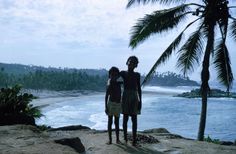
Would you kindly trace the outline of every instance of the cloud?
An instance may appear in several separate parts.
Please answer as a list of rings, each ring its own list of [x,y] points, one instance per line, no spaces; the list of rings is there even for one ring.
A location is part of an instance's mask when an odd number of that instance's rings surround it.
[[[75,41],[83,43],[87,43],[98,46],[107,45],[113,37],[122,38],[128,40],[129,36],[129,29],[137,17],[141,16],[145,10],[139,11],[134,13],[134,10],[126,11],[125,9],[126,1],[120,0],[113,1],[101,0],[88,0],[84,1],[78,0],[19,0],[15,1],[9,1],[7,4],[5,1],[1,1],[0,19],[6,18],[12,21],[4,25],[11,28],[7,32],[17,32],[20,37],[31,40],[32,38],[40,40],[65,41]],[[18,27],[13,26],[18,24]],[[18,31],[20,27],[21,31]]]
[[[146,14],[148,14],[155,10],[162,9],[169,6],[161,6],[157,4],[144,6],[140,5],[126,9],[127,0],[0,0],[0,31],[3,33],[0,36],[0,51],[2,55],[0,58],[0,62],[14,62],[39,65],[83,68],[84,67],[94,68],[101,67],[108,68],[114,64],[121,68],[126,69],[125,62],[129,55],[137,55],[140,60],[138,71],[147,73],[151,67],[166,48],[177,35],[184,27],[184,23],[180,27],[162,35],[154,35],[148,39],[134,50],[131,50],[128,46],[130,35],[130,30],[138,18],[142,18]],[[176,61],[176,55],[174,55],[166,64],[157,69],[163,71],[167,70],[176,71],[175,63]],[[193,32],[197,25],[195,25],[185,34],[185,38]],[[235,49],[235,43],[229,42],[229,46],[230,51]],[[230,59],[235,59],[236,54],[232,53]],[[235,4],[234,0],[231,0],[230,3]],[[235,62],[231,60],[233,65],[236,66]],[[88,59],[91,60],[88,64]]]

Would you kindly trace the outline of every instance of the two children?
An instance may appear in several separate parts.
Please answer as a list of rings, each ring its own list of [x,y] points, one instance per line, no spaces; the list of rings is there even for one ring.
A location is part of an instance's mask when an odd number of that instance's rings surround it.
[[[136,143],[137,127],[137,114],[140,114],[142,104],[141,99],[140,73],[134,72],[134,70],[138,64],[138,58],[134,56],[130,56],[132,57],[129,57],[126,63],[128,67],[128,70],[119,72],[118,68],[114,67],[112,67],[109,71],[109,77],[105,100],[105,109],[106,113],[108,116],[108,128],[109,140],[108,144],[112,143],[111,133],[111,129],[113,116],[115,117],[115,127],[116,133],[117,143],[120,143],[119,136],[119,116],[121,112],[121,108],[122,109],[123,117],[123,121],[124,139],[127,143],[127,125],[129,117],[131,115],[132,125],[133,141],[132,145],[136,147],[137,141]],[[122,103],[120,102],[121,100],[121,83],[117,81],[120,75],[123,79],[123,84],[124,89],[122,97]]]

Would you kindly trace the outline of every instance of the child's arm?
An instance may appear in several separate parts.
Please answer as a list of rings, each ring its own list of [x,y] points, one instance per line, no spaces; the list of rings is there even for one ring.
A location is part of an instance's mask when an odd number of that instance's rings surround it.
[[[119,78],[118,78],[117,82],[119,85],[124,84],[124,80],[123,82],[124,78],[125,71],[121,71],[119,74]]]
[[[125,74],[125,71],[120,71],[119,76],[120,77],[124,78]]]
[[[116,81],[119,85],[123,84],[123,79],[120,74],[118,78]]]
[[[138,93],[140,101],[139,102],[138,106],[138,110],[141,111],[142,105],[142,94],[140,80],[140,75],[138,72],[138,81],[137,79],[138,84],[137,82],[138,88]]]
[[[108,81],[107,88],[106,87],[105,101],[105,112],[107,115],[107,111],[108,107],[107,109],[108,98],[110,94],[110,81]]]
[[[107,104],[109,93],[109,91],[107,87],[105,98],[105,112],[107,115],[107,108],[108,110]]]

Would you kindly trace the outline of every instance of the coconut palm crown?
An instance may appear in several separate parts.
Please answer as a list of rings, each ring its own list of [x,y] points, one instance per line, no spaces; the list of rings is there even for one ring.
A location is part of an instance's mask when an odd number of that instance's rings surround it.
[[[188,16],[195,16],[191,22],[187,24],[180,33],[169,45],[157,60],[145,78],[142,84],[143,86],[150,79],[159,65],[166,62],[173,53],[178,54],[177,67],[186,75],[194,70],[195,65],[202,63],[201,82],[202,108],[198,136],[198,140],[203,140],[206,120],[207,102],[207,95],[210,89],[208,83],[210,76],[209,68],[211,59],[212,61],[217,73],[217,77],[220,83],[224,85],[228,91],[232,88],[233,78],[229,53],[226,43],[227,36],[230,36],[236,42],[236,19],[233,15],[233,11],[236,11],[236,6],[229,6],[233,0],[199,0],[199,3],[194,3],[198,0],[193,0],[194,2],[183,0],[128,0],[127,9],[137,3],[138,4],[159,3],[164,5],[175,4],[177,6],[167,9],[154,11],[152,14],[148,14],[138,20],[131,30],[130,47],[134,49],[140,44],[154,34],[160,34],[162,33],[178,27]],[[185,40],[183,36],[187,29],[193,25],[197,26],[194,32]]]

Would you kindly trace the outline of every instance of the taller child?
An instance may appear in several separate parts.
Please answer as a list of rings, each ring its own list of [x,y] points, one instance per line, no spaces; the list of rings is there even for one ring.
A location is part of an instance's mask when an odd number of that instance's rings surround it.
[[[135,146],[136,146],[137,142],[136,140],[137,132],[137,115],[141,113],[142,101],[142,95],[140,81],[140,75],[138,72],[134,72],[134,70],[138,65],[138,58],[135,56],[130,56],[127,61],[126,63],[128,67],[128,71],[122,71],[121,70],[120,75],[123,79],[124,83],[124,89],[122,99],[122,105],[123,121],[124,139],[127,143],[127,125],[129,117],[130,116],[131,116],[132,124],[132,129],[133,141],[132,145]]]

